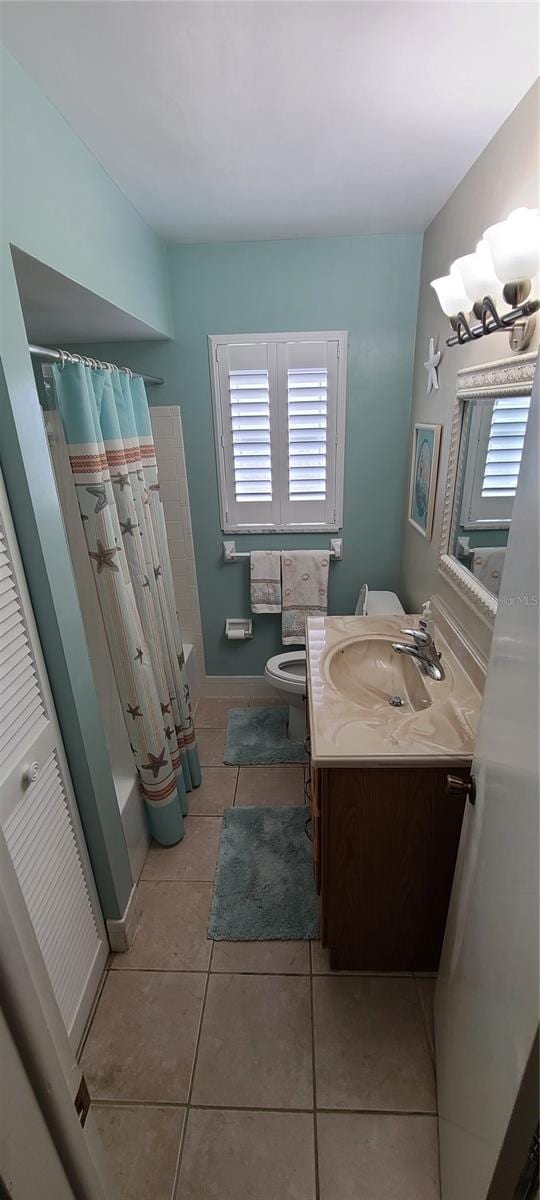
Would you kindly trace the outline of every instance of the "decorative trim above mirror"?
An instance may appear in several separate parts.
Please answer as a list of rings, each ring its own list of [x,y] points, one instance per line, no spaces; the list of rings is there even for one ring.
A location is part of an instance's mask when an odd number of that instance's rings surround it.
[[[441,531],[439,571],[462,598],[488,626],[492,627],[497,609],[497,599],[471,572],[449,553],[449,548],[453,545],[457,515],[454,511],[454,498],[463,481],[464,459],[460,455],[460,449],[464,401],[473,399],[490,400],[514,396],[530,395],[537,361],[537,353],[531,353],[518,358],[510,358],[490,363],[462,369],[457,374],[457,387],[452,422],[447,475]]]

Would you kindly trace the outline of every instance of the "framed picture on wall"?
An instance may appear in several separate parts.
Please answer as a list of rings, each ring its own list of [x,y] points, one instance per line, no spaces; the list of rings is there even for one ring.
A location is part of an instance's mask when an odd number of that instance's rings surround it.
[[[417,423],[414,428],[411,469],[408,518],[410,522],[427,540],[431,540],[433,524],[441,433],[442,425],[437,425]]]

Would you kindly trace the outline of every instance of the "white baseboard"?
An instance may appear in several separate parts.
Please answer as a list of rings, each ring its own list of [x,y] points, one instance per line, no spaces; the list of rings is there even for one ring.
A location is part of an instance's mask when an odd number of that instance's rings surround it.
[[[118,920],[107,920],[106,924],[111,950],[117,953],[123,953],[130,949],[134,939],[137,927],[139,914],[136,896],[136,886],[134,885],[131,892],[129,900],[122,918]]]
[[[246,697],[250,696],[276,698],[277,693],[264,675],[258,676],[210,676],[206,675],[201,682],[201,696],[208,697]]]

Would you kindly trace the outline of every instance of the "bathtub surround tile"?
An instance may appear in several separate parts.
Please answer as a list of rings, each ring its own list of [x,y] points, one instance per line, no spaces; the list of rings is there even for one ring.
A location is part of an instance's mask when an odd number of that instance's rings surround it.
[[[249,706],[249,697],[244,699],[231,697],[221,698],[203,697],[199,702],[196,715],[197,729],[209,728],[214,729],[226,729],[229,710],[232,708],[245,707]]]
[[[208,817],[188,816],[185,823],[185,832],[183,840],[175,846],[167,847],[151,844],[140,879],[144,880],[213,881],[215,870],[221,825],[221,817]]]
[[[127,971],[109,971],[80,1063],[93,1099],[182,1104],[187,1100],[203,1000],[206,977],[203,973],[182,973]]]
[[[203,728],[197,731],[197,743],[200,762],[202,767],[213,766],[224,766],[225,730],[208,730]]]
[[[150,412],[168,540],[171,551],[171,564],[173,581],[184,642],[190,642],[194,644],[198,678],[203,678],[205,671],[199,598],[197,584],[190,512],[190,506],[180,408],[176,405],[166,406],[152,406]]]
[[[376,1114],[332,1114],[320,1113],[317,1118],[320,1200],[440,1200],[439,1182],[437,1120],[432,1116]]]
[[[421,1007],[414,979],[374,977],[318,977],[313,978],[315,1057],[318,1105],[323,1108],[415,1111],[432,1113],[436,1111],[435,1084]]]
[[[212,892],[212,883],[154,882],[145,880],[140,882],[138,890],[139,924],[132,948],[127,953],[113,955],[112,970],[130,970],[207,971],[209,963],[212,943],[207,939],[208,918]]]
[[[192,791],[189,796],[189,816],[221,816],[226,808],[233,806],[238,777],[238,768],[223,766],[219,767],[206,767],[200,787]],[[198,719],[195,715],[195,722],[198,729]]]
[[[304,941],[255,941],[253,942],[215,942],[212,958],[212,971],[217,973],[278,974],[310,975],[309,957],[309,943]]]
[[[210,975],[200,1039],[191,1103],[198,1105],[291,1109],[312,1107],[312,1052],[309,978],[268,975],[216,975]]]
[[[167,1200],[171,1197],[184,1118],[184,1109],[177,1107],[93,1105],[92,1109],[105,1150],[113,1182],[116,1184],[118,1200],[147,1200],[151,1196],[157,1200]]]
[[[314,1140],[312,1116],[308,1114],[294,1113],[223,1111],[209,1110],[190,1110],[176,1200],[208,1200],[211,1196],[224,1200],[277,1200],[286,1197],[290,1200],[315,1200]]]
[[[294,765],[276,766],[240,767],[234,807],[259,805],[268,806],[304,804],[304,779],[302,766]]]

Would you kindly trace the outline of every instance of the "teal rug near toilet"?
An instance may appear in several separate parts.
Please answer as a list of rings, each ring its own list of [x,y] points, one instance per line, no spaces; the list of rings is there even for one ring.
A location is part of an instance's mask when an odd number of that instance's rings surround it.
[[[319,915],[311,862],[311,843],[306,834],[306,823],[310,814],[305,805],[276,807],[247,807],[226,809],[224,815],[208,932],[208,936],[214,940],[237,941],[270,940],[307,940],[319,937]]]
[[[265,707],[233,709],[229,711],[224,758],[225,763],[233,765],[261,765],[308,762],[308,757],[302,744],[291,741],[287,736],[288,706],[269,706]]]

